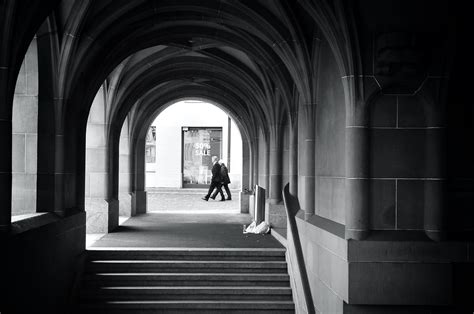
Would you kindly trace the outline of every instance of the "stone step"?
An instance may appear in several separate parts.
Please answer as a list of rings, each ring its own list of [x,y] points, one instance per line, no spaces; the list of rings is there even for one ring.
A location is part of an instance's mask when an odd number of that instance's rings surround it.
[[[93,303],[82,304],[78,312],[83,313],[132,313],[136,314],[147,313],[189,313],[218,313],[249,314],[266,313],[279,314],[294,313],[295,311],[293,302],[289,301],[225,301],[221,300],[215,301],[189,301],[182,300],[178,301],[108,301]]]
[[[88,250],[88,259],[81,292],[79,313],[246,313],[295,313],[284,249],[155,249],[151,248],[133,249],[108,248]]]
[[[202,260],[222,260],[263,261],[261,260],[274,261],[285,261],[285,249],[258,249],[254,250],[246,249],[233,249],[229,250],[217,249],[199,249],[177,250],[163,249],[159,250],[151,249],[145,249],[139,250],[135,249],[125,250],[115,250],[96,249],[88,251],[88,260]]]
[[[120,272],[141,272],[174,273],[178,272],[183,273],[273,273],[287,273],[287,267],[286,262],[274,261],[184,261],[171,261],[149,260],[95,260],[88,263],[86,271],[89,273],[104,273],[111,272],[115,273]]]
[[[256,273],[252,274],[240,273],[241,274],[197,273],[97,273],[95,274],[87,274],[84,279],[84,287],[113,286],[205,286],[262,286],[285,287],[289,286],[289,276],[286,274],[260,274]]]
[[[114,300],[118,301],[137,300],[149,300],[153,301],[166,300],[254,300],[269,301],[273,300],[288,301],[292,301],[291,291],[291,287],[199,287],[144,287],[140,286],[134,287],[121,287],[116,286],[112,287],[105,287],[93,288],[83,291],[81,298],[84,302],[89,302],[97,300]]]

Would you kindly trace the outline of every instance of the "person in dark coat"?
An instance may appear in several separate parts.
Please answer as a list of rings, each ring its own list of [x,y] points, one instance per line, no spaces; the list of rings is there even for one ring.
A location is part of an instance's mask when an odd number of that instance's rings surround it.
[[[221,183],[222,181],[220,172],[221,168],[220,164],[218,162],[218,157],[216,156],[212,156],[213,167],[212,167],[211,171],[212,175],[211,182],[207,195],[202,198],[203,200],[208,201],[209,198],[214,189],[218,189],[216,193],[220,193],[221,197],[221,201],[225,201],[225,198],[221,188]]]
[[[228,169],[225,164],[223,160],[221,159],[219,162],[220,166],[221,166],[220,170],[221,178],[221,184],[224,188],[226,192],[227,196],[226,200],[231,200],[231,194],[228,185],[229,184],[231,183],[228,173]],[[216,196],[218,192],[216,189],[211,197],[211,198],[215,199]]]

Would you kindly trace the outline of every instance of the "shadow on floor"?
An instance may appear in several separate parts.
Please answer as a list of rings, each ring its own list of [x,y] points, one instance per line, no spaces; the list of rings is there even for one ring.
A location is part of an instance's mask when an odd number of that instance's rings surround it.
[[[167,248],[282,248],[281,244],[269,234],[261,235],[243,234],[243,225],[248,225],[251,221],[251,217],[247,214],[229,214],[225,213],[217,214],[162,213],[151,213],[130,218],[119,227],[116,232],[107,234],[94,243],[91,247],[115,247],[119,248],[130,247]]]

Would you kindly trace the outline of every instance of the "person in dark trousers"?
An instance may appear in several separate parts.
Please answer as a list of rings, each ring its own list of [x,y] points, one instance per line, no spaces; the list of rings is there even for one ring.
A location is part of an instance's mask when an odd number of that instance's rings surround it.
[[[212,167],[211,171],[212,175],[211,182],[207,195],[202,198],[203,200],[208,201],[209,198],[214,189],[217,189],[217,192],[220,193],[221,197],[221,201],[225,201],[224,195],[221,188],[221,183],[222,181],[220,171],[221,167],[219,163],[218,162],[218,157],[216,156],[212,156],[213,167]]]
[[[226,200],[231,200],[231,194],[229,189],[228,184],[231,183],[228,173],[228,169],[225,164],[223,160],[221,159],[219,162],[220,166],[221,166],[220,170],[221,178],[221,184],[224,188],[226,192],[227,196]],[[215,199],[216,196],[218,192],[219,191],[215,190],[211,197],[211,198]]]

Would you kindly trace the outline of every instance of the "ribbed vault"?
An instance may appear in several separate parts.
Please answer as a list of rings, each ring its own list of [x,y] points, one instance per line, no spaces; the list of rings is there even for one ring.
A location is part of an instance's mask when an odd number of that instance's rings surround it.
[[[45,208],[83,208],[84,154],[86,125],[90,107],[101,84],[106,86],[110,150],[116,152],[121,126],[128,115],[133,125],[144,122],[143,112],[152,113],[173,100],[185,97],[200,97],[219,103],[239,124],[250,144],[261,131],[268,145],[279,145],[279,126],[287,122],[294,126],[298,118],[297,111],[317,103],[317,59],[321,40],[326,40],[333,51],[342,76],[355,74],[352,50],[352,43],[356,38],[347,24],[351,19],[339,2],[332,6],[322,1],[248,1],[196,0],[166,1],[144,0],[105,0],[101,1],[56,1],[34,2],[43,6],[32,27],[43,23],[40,29],[36,26],[39,46],[46,56],[40,64],[40,77],[51,78],[40,83],[39,140],[42,146],[56,152],[53,163],[40,156],[38,163],[48,184],[51,176],[55,178],[52,184],[63,189],[64,197],[44,196]],[[30,28],[17,26],[17,34],[23,51],[33,36]],[[348,104],[353,103],[355,79],[347,87]],[[9,71],[19,69],[20,58]],[[114,156],[110,158],[111,170],[115,168]],[[20,17],[11,25],[19,25]]]

